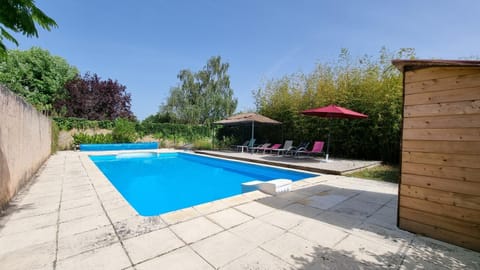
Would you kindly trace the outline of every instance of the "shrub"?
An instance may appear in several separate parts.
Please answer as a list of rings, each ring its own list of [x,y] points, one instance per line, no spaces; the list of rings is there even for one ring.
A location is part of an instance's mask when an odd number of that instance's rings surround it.
[[[143,121],[137,128],[137,131],[141,132],[144,134],[154,134],[158,138],[164,138],[168,137],[171,138],[178,137],[182,137],[186,138],[191,141],[197,138],[206,137],[211,136],[212,128],[205,125],[173,124],[175,123],[152,123]]]
[[[110,143],[114,143],[113,137],[112,134],[97,134],[89,135],[85,133],[78,133],[73,135],[74,143],[74,144],[78,145],[79,144],[93,144]]]
[[[103,129],[113,129],[114,125],[114,121],[106,120],[97,121],[84,119],[83,118],[65,117],[57,117],[53,118],[54,122],[58,125],[59,129],[61,130],[84,129],[94,129],[98,128]]]
[[[217,139],[216,137],[215,143],[215,147],[219,149],[229,149],[231,146],[236,144],[236,141],[234,137],[232,136],[222,136],[221,139]]]
[[[134,142],[138,137],[137,133],[135,128],[136,126],[135,122],[132,122],[125,119],[119,118],[115,121],[115,126],[112,132],[113,140],[118,143],[125,143]]]
[[[212,148],[211,138],[200,138],[202,139],[198,139],[193,142],[193,145],[195,149],[206,150],[211,150]]]

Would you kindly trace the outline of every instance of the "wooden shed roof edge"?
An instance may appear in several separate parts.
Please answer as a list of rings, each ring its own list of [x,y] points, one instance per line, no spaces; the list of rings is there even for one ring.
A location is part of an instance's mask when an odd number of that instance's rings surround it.
[[[403,72],[407,69],[416,69],[428,67],[480,67],[480,61],[476,60],[429,60],[421,59],[423,60],[417,59],[412,60],[398,59],[392,60],[392,64],[396,66],[399,70]]]

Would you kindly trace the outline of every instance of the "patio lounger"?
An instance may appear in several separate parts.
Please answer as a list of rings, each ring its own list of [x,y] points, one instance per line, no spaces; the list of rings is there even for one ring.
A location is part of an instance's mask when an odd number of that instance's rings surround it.
[[[310,149],[310,151],[305,148],[301,149],[296,150],[294,156],[297,157],[302,154],[308,154],[306,155],[317,154],[322,153],[323,149],[324,143],[323,141],[315,141],[311,151]]]
[[[242,148],[243,146],[247,146],[249,142],[249,140],[246,140],[243,144],[239,145],[232,145],[232,148],[236,148],[237,151],[239,151],[241,147]]]
[[[270,147],[271,143],[265,143],[256,147],[253,147],[249,150],[252,150],[252,152],[264,151],[264,149],[268,149],[266,148]]]
[[[282,153],[283,153],[291,149],[292,147],[293,141],[291,140],[286,140],[282,148],[277,149],[273,149],[273,151],[276,151],[279,156],[281,152]]]
[[[243,154],[244,150],[248,150],[247,151],[252,148],[253,148],[254,144],[256,139],[251,139],[248,143],[247,145],[242,145],[241,148]]]
[[[280,148],[281,146],[281,144],[275,144],[271,147],[270,147],[263,149],[263,154],[267,153],[266,152],[266,151],[270,151],[270,154],[272,150],[275,150]]]
[[[302,150],[307,149],[310,143],[307,141],[303,142],[302,142],[296,147],[291,147],[287,152],[286,150],[285,155],[289,155],[293,157],[295,153],[297,150],[302,149]]]

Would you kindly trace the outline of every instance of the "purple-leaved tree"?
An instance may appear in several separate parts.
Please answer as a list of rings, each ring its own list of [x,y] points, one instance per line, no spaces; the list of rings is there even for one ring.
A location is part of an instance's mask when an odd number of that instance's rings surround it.
[[[66,117],[74,117],[83,118],[91,120],[113,120],[117,118],[136,119],[131,110],[131,95],[126,92],[126,87],[111,79],[103,80],[96,74],[91,75],[87,73],[82,77],[78,76],[65,84],[66,94],[65,98],[57,100],[55,107],[57,111],[62,113]]]

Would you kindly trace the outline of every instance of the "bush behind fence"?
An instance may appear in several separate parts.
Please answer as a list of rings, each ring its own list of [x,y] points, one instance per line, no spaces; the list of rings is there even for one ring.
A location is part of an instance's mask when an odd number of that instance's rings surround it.
[[[80,130],[91,129],[113,129],[115,125],[115,122],[110,120],[99,120],[101,121],[93,120],[89,120],[81,118],[67,117],[54,117],[53,119],[57,125],[60,130],[69,130],[76,129]]]
[[[192,141],[207,138],[212,138],[213,128],[205,125],[194,125],[171,123],[144,123],[136,122],[135,129],[139,137],[151,135],[158,139],[168,139],[181,138],[184,140]],[[80,130],[95,129],[103,129],[114,130],[117,125],[115,121],[105,120],[98,121],[79,118],[69,118],[55,117],[53,119],[59,129],[68,131],[74,129]],[[115,142],[114,138],[102,135],[96,136],[88,136],[81,131],[77,137],[78,141],[85,143]]]
[[[199,138],[211,137],[213,131],[211,127],[203,125],[189,125],[185,124],[163,123],[144,123],[137,125],[137,130],[144,135],[148,135],[149,134],[159,138],[166,138],[181,137],[192,141]]]

